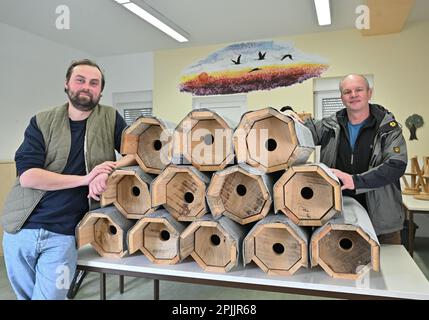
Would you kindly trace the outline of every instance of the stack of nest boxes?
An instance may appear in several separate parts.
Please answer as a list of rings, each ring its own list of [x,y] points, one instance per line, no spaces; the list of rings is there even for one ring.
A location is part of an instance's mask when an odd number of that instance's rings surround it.
[[[179,123],[174,134],[173,167],[177,170],[186,170],[195,177],[184,176],[180,184],[174,187],[172,193],[180,195],[175,200],[185,209],[177,219],[191,222],[180,236],[180,255],[182,259],[191,256],[201,268],[208,271],[223,272],[229,271],[239,263],[241,244],[246,232],[228,217],[216,219],[209,214],[209,209],[206,199],[206,194],[210,184],[212,172],[222,170],[227,166],[234,163],[234,151],[232,141],[232,137],[234,130],[234,125],[214,112],[207,109],[199,109],[191,112]],[[192,213],[188,209],[196,201],[201,203],[198,208],[200,213]],[[175,210],[169,210],[170,206],[168,203],[166,207],[174,216]],[[156,198],[156,191],[154,187],[154,195]]]
[[[370,269],[379,270],[379,246],[370,221],[363,217],[364,210],[348,199],[343,205],[340,182],[323,164],[306,164],[314,148],[311,132],[302,124],[272,108],[267,108],[245,113],[237,126],[207,109],[192,110],[172,131],[173,125],[154,117],[138,119],[123,132],[121,153],[135,155],[138,166],[118,169],[108,178],[108,186],[101,199],[102,209],[89,212],[77,227],[78,245],[91,243],[101,255],[121,257],[128,253],[141,252],[153,263],[174,264],[190,256],[205,271],[228,272],[241,263],[245,265],[254,261],[258,267],[268,274],[292,275],[303,267],[320,265],[330,276],[349,279],[359,277]]]

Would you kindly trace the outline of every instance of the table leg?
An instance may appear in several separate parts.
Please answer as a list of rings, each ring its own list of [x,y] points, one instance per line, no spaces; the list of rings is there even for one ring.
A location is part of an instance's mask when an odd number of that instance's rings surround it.
[[[120,275],[119,278],[119,284],[120,294],[123,294],[124,292],[124,275]]]
[[[412,257],[413,257],[414,245],[414,215],[413,211],[409,210],[408,211],[409,223],[408,232],[409,232],[408,236],[409,252],[411,256]]]
[[[106,300],[106,274],[104,273],[100,273],[100,300]]]
[[[154,300],[159,300],[159,281],[158,279],[154,279]]]
[[[67,298],[69,299],[73,299],[77,293],[84,279],[87,274],[87,272],[82,270],[76,270],[74,277],[70,286],[69,290],[67,294]]]

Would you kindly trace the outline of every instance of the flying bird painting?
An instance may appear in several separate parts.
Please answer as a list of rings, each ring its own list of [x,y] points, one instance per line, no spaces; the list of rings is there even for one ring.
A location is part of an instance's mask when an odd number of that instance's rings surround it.
[[[282,62],[285,58],[290,58],[288,59],[293,60],[293,59],[291,54],[288,54],[284,55],[281,59]]]
[[[258,41],[233,44],[212,53],[208,56],[185,69],[182,73],[182,78],[178,88],[182,92],[189,92],[195,95],[213,95],[243,93],[258,90],[269,90],[279,87],[284,87],[299,83],[311,78],[320,76],[329,66],[324,58],[314,55],[304,53],[295,48],[290,42],[274,41]]]

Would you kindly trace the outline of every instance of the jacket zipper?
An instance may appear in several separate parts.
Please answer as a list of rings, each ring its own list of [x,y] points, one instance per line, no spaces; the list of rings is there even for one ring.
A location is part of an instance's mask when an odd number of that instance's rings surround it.
[[[334,152],[334,157],[333,157],[331,166],[334,167],[336,166],[336,160],[338,151],[338,147],[340,142],[339,135],[339,130],[335,127],[330,127],[333,129],[334,133],[334,138],[336,143],[335,148],[333,154]]]
[[[328,129],[333,131],[334,133],[334,138],[335,144],[336,144],[334,149],[332,153],[333,155],[331,162],[331,167],[334,167],[335,165],[335,159],[336,159],[339,142],[338,134],[336,125],[335,127],[330,125],[325,122],[322,124],[328,128]]]
[[[87,151],[87,127],[85,128],[84,145],[84,154],[85,168],[86,174],[90,173],[88,171]],[[88,198],[88,209],[90,212],[91,208],[91,200],[92,199]],[[86,125],[88,126],[88,121]]]
[[[369,167],[374,167],[376,158],[377,158],[378,154],[377,155],[374,151],[376,146],[376,142],[380,143],[381,145],[381,139],[388,133],[380,133],[382,134],[377,134],[374,140],[373,145],[373,150],[372,148],[373,153],[369,164],[371,166]],[[379,135],[379,139],[378,137]]]

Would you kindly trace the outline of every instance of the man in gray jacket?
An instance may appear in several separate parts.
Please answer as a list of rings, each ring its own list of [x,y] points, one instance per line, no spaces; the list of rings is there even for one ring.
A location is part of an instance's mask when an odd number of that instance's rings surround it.
[[[340,83],[341,97],[345,108],[333,115],[317,121],[307,120],[306,125],[312,132],[315,144],[321,146],[320,161],[330,167],[342,183],[343,194],[354,198],[367,209],[380,243],[401,244],[401,232],[405,215],[403,210],[400,183],[399,179],[404,174],[407,164],[407,154],[406,143],[400,126],[396,121],[391,113],[379,105],[369,103],[372,91],[366,78],[360,75],[352,74],[343,78]]]

